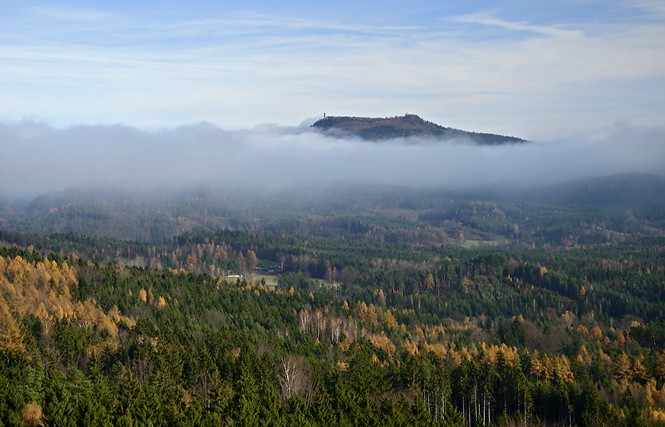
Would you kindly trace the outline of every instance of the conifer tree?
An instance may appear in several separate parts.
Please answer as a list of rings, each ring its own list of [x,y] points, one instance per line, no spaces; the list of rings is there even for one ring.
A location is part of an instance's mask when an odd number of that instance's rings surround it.
[[[25,349],[23,342],[23,338],[21,334],[20,329],[3,296],[0,294],[0,350],[11,350],[24,351]]]

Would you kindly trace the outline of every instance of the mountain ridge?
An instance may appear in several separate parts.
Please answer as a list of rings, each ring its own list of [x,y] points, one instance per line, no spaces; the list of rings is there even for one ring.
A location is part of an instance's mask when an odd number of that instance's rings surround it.
[[[489,133],[479,133],[444,127],[435,123],[425,120],[414,114],[406,114],[402,116],[380,118],[341,116],[327,116],[315,122],[311,127],[317,128],[325,132],[344,132],[371,141],[379,141],[398,138],[419,137],[425,137],[443,140],[458,139],[468,139],[480,145],[496,145],[529,142],[520,138]]]

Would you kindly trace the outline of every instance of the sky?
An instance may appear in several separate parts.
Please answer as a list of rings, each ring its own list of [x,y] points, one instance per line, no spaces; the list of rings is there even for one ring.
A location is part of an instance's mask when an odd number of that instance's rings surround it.
[[[214,182],[226,185],[251,182],[264,187],[354,179],[374,179],[397,185],[467,187],[484,185],[540,185],[587,177],[627,172],[665,173],[665,0],[512,0],[452,2],[413,0],[306,2],[140,1],[0,1],[0,198],[24,198],[83,184],[143,188]],[[475,147],[461,140],[443,144],[417,140],[375,144],[323,135],[308,127],[322,115],[388,117],[411,113],[446,127],[521,137],[533,143],[514,146]]]
[[[386,117],[411,113],[447,127],[517,136],[532,140],[545,140],[593,131],[623,122],[641,126],[662,126],[665,108],[665,0],[577,0],[537,1],[515,0],[452,2],[430,1],[262,1],[227,2],[196,0],[186,2],[164,1],[0,1],[0,120],[6,123],[32,118],[60,128],[72,125],[121,124],[148,129],[170,128],[206,120],[224,129],[245,129],[271,122],[289,127],[324,114]]]

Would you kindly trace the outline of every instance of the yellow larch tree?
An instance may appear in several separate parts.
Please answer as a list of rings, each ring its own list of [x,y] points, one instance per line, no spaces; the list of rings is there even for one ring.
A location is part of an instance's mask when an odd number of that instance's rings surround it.
[[[389,329],[394,329],[398,327],[398,323],[391,311],[392,310],[386,310],[383,315],[383,319],[385,327]]]
[[[626,353],[622,352],[619,356],[615,362],[614,367],[614,374],[615,378],[619,381],[623,381],[627,379],[631,365],[630,361]]]
[[[145,289],[141,288],[139,291],[139,298],[142,302],[147,303],[147,291],[146,293]]]
[[[255,269],[258,265],[258,259],[254,251],[250,250],[249,249],[246,253],[246,262],[248,267],[250,271]]]
[[[657,376],[659,380],[665,380],[665,351],[658,355],[656,363],[656,367],[655,371]]]
[[[560,381],[564,383],[569,383],[573,382],[574,378],[573,373],[571,369],[571,365],[569,361],[565,355],[559,355],[556,359],[554,369],[555,377]]]
[[[427,275],[424,282],[424,286],[426,290],[431,291],[435,286],[435,282],[432,274],[431,273]]]
[[[646,381],[649,375],[645,366],[644,365],[644,356],[640,355],[632,364],[630,372],[634,380],[639,381]]]
[[[19,327],[10,310],[3,296],[0,295],[0,350],[17,350],[22,351],[24,350],[23,339]]]

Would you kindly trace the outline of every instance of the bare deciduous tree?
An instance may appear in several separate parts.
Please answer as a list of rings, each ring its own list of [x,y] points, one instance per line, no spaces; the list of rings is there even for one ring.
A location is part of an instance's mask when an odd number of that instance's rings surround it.
[[[307,405],[315,393],[316,389],[316,384],[311,378],[309,364],[302,358],[291,356],[286,356],[282,360],[279,377],[281,388],[281,396],[286,401],[297,394]]]

